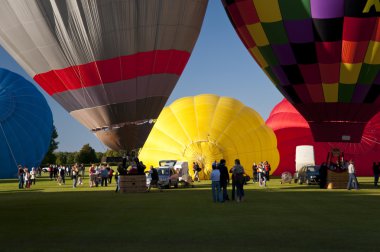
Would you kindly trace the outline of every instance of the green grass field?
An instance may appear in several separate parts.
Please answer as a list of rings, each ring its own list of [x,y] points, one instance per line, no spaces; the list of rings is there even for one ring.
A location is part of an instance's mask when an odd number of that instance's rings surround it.
[[[88,180],[78,188],[71,188],[71,180],[67,180],[67,185],[60,186],[46,178],[41,178],[33,188],[18,190],[17,180],[0,180],[0,233],[0,251],[166,251],[380,251],[380,189],[374,189],[371,182],[373,178],[358,178],[362,189],[358,191],[336,190],[321,190],[315,186],[280,184],[278,179],[272,179],[268,184],[268,188],[261,188],[256,184],[251,183],[245,187],[245,201],[241,203],[231,202],[217,204],[212,202],[209,182],[196,183],[196,188],[183,188],[160,191],[154,188],[150,193],[127,194],[114,193],[115,185],[105,188],[88,188]]]

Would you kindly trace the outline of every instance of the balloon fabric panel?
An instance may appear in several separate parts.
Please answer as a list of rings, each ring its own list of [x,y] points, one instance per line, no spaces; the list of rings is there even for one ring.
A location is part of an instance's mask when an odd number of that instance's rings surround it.
[[[322,141],[334,140],[341,141],[337,135],[327,133],[324,125],[332,121],[342,121],[345,125],[336,124],[331,126],[338,131],[342,131],[346,124],[351,123],[352,131],[346,133],[350,133],[353,142],[360,141],[360,137],[365,125],[380,108],[380,101],[379,96],[380,90],[379,13],[378,6],[366,0],[269,0],[244,0],[240,1],[228,0],[222,0],[232,24],[241,39],[254,59],[281,92],[301,113],[310,124],[316,138]],[[351,105],[343,107],[356,113],[349,113],[345,110],[331,114],[329,111],[338,109],[342,103]]]

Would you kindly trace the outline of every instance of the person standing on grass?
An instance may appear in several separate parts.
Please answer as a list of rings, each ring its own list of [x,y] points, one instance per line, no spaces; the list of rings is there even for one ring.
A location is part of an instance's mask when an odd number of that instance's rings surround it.
[[[197,162],[193,162],[193,165],[194,179],[192,180],[200,182],[199,175],[199,173],[201,169],[198,164]]]
[[[106,168],[108,172],[108,183],[110,184],[112,183],[112,179],[113,177],[114,171],[109,165],[108,163]]]
[[[78,175],[79,170],[76,164],[72,167],[72,176],[73,184],[73,188],[76,188],[77,187],[77,183]]]
[[[107,187],[108,175],[108,171],[104,165],[102,165],[101,172],[101,184],[102,188],[104,184],[105,187]]]
[[[211,175],[212,186],[212,190],[213,202],[222,202],[221,192],[220,183],[220,175],[221,175],[219,170],[216,166],[212,166],[212,170],[213,168]]]
[[[95,176],[96,178],[95,172],[96,172],[94,164],[91,164],[90,168],[89,169],[89,186],[91,187],[95,186]]]
[[[149,173],[151,177],[151,180],[148,186],[147,190],[149,193],[150,189],[154,186],[157,187],[158,180],[159,178],[157,169],[155,169],[151,164],[150,168]]]
[[[53,171],[54,179],[57,180],[58,176],[58,169],[57,165],[54,165],[53,167]]]
[[[65,167],[63,166],[61,166],[59,172],[60,177],[61,179],[61,183],[65,184]]]
[[[49,175],[51,182],[53,179],[53,177],[54,169],[52,165],[50,165],[49,168]]]
[[[270,165],[267,160],[266,162],[265,160],[264,167],[265,173],[265,177],[266,181],[269,181],[270,177],[271,166]]]
[[[373,166],[374,182],[374,186],[377,187],[378,187],[378,183],[380,170],[380,163],[373,162]]]
[[[25,188],[30,188],[30,174],[27,167],[25,167],[24,170],[24,174]]]
[[[24,187],[24,171],[21,165],[18,165],[18,177],[19,189],[23,189]]]
[[[257,169],[258,171],[256,163],[254,162],[252,167],[253,173],[253,183],[256,183],[258,181],[257,176],[258,176],[257,173],[258,175]]]
[[[347,190],[351,190],[352,185],[354,188],[354,189],[358,190],[358,183],[356,178],[355,171],[354,163],[351,159],[349,162],[348,169],[349,178],[347,186]]]
[[[229,172],[230,173],[231,173],[232,185],[231,194],[231,198],[233,202],[235,200],[236,192],[236,182],[235,177],[233,171],[234,167],[232,167]]]
[[[222,191],[222,195],[223,195],[222,199],[223,203],[224,201],[228,201],[229,199],[227,191],[227,186],[229,183],[229,175],[228,170],[225,164],[226,164],[226,161],[223,159],[221,159],[220,162],[217,167],[219,169],[220,173],[220,184]]]
[[[30,173],[31,183],[33,183],[33,185],[35,185],[37,173],[34,167],[32,167],[32,169]]]
[[[243,201],[244,195],[244,187],[243,189],[244,183],[244,169],[240,164],[240,160],[238,159],[235,160],[235,165],[232,169],[236,186],[236,201],[239,202]]]

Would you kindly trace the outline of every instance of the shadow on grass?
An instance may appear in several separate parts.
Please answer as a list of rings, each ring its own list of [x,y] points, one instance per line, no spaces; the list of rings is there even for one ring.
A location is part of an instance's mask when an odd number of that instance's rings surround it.
[[[24,193],[31,192],[42,192],[45,190],[41,189],[16,189],[14,190],[0,190],[0,194],[13,193],[13,194],[16,193],[22,193],[26,192]]]
[[[17,185],[18,181],[17,179],[1,179],[0,182],[0,184],[11,183],[16,183]]]

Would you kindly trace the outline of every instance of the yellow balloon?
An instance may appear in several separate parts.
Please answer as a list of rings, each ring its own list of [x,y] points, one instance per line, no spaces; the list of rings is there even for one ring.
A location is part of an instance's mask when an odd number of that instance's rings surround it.
[[[233,98],[207,94],[178,99],[162,111],[139,155],[140,160],[149,166],[157,167],[159,160],[175,160],[188,161],[190,174],[193,175],[192,162],[198,162],[203,170],[200,172],[201,178],[208,178],[212,170],[212,162],[217,161],[224,158],[229,169],[234,165],[234,160],[239,158],[248,176],[252,176],[252,166],[254,162],[268,161],[271,165],[273,173],[279,163],[279,153],[277,149],[277,141],[273,130],[266,126],[264,120],[256,111]]]

